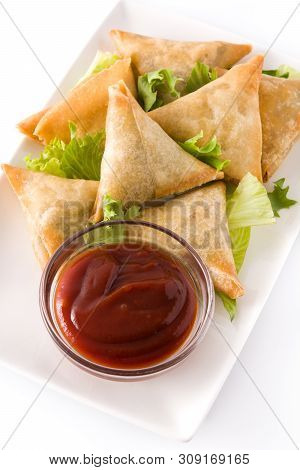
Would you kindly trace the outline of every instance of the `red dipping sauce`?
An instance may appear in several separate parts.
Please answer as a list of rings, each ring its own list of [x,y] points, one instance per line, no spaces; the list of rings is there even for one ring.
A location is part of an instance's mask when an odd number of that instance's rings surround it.
[[[69,344],[83,356],[101,365],[116,368],[138,368],[153,365],[170,356],[183,344],[191,331],[195,321],[197,312],[197,300],[190,276],[180,262],[150,245],[128,244],[102,246],[90,249],[76,256],[65,265],[58,279],[54,300],[55,315],[60,329]]]

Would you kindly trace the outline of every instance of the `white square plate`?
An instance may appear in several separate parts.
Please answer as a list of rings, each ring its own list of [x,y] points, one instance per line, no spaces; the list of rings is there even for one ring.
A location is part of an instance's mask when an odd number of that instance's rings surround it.
[[[246,288],[246,295],[239,303],[239,311],[236,320],[231,324],[221,305],[217,304],[215,321],[201,345],[182,365],[156,378],[144,382],[124,383],[110,382],[91,376],[65,360],[50,380],[49,385],[82,401],[90,404],[104,411],[161,434],[182,440],[191,438],[212,405],[247,339],[268,297],[300,229],[300,203],[284,213],[274,226],[261,227],[252,231],[251,242],[240,277]],[[1,223],[0,266],[1,297],[0,360],[12,367],[44,383],[62,357],[44,327],[39,311],[38,290],[41,273],[37,265],[25,227],[24,218],[21,207],[3,175],[0,180],[0,219]],[[111,49],[108,32],[113,27],[155,36],[186,40],[220,40],[253,43],[253,38],[242,38],[233,34],[181,16],[173,16],[161,9],[158,15],[153,9],[130,2],[121,2],[114,9],[99,28],[78,58],[61,85],[61,90],[66,93],[87,68],[97,49]],[[274,181],[284,175],[291,187],[291,197],[300,201],[300,189],[298,177],[300,173],[300,160],[296,158],[298,143],[275,176]],[[25,138],[10,162],[21,166],[22,157],[29,152],[36,153],[41,147]],[[270,67],[285,63],[298,68],[300,64],[271,50],[268,54],[265,66]],[[60,99],[57,92],[50,102]],[[263,51],[257,46],[254,53]]]

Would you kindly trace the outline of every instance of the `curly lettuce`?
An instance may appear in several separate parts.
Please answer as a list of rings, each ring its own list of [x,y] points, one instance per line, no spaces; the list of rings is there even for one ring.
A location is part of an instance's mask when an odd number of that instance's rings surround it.
[[[96,55],[93,60],[89,67],[85,73],[78,82],[77,85],[92,75],[96,74],[107,68],[108,68],[112,65],[118,60],[121,58],[117,55],[113,53],[109,52],[97,51]]]
[[[274,181],[274,186],[273,191],[268,193],[269,200],[270,200],[275,217],[280,217],[279,212],[282,209],[287,209],[297,203],[297,201],[287,198],[287,194],[289,190],[289,186],[284,187],[285,182],[285,178],[282,178],[275,182]]]
[[[189,77],[188,78],[185,90],[185,93],[190,93],[195,91],[205,85],[218,78],[217,70],[214,68],[212,68],[205,64],[197,61],[193,68]]]
[[[133,220],[140,216],[141,207],[136,204],[126,208],[123,205],[122,201],[113,199],[110,195],[107,194],[103,196],[103,221],[122,220]],[[85,239],[85,243],[121,243],[124,239],[124,231],[125,227],[121,225],[108,225],[106,226],[100,226],[91,233],[87,233]]]
[[[231,162],[228,160],[222,160],[220,157],[222,153],[220,144],[218,144],[216,136],[213,136],[206,144],[202,146],[198,146],[197,143],[204,135],[202,129],[198,134],[184,142],[178,142],[179,145],[186,151],[203,162],[215,168],[219,171],[221,171]]]
[[[173,71],[170,69],[162,69],[150,72],[138,77],[138,92],[139,100],[145,111],[147,112],[157,108],[165,104],[167,96],[169,95],[176,98],[180,98],[180,92],[176,88],[177,83],[182,80],[174,75]]]
[[[29,155],[25,157],[26,167],[31,170],[71,179],[100,180],[100,165],[104,151],[105,141],[105,134],[104,130],[99,132],[94,135],[87,135],[82,138],[76,137],[76,125],[70,121],[69,125],[71,138],[69,143],[67,144],[60,140],[55,138],[45,147],[38,158],[33,158]]]

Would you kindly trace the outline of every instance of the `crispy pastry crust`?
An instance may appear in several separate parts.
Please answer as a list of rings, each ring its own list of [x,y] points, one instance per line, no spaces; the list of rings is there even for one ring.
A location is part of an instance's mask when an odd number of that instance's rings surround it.
[[[23,209],[26,214],[27,220],[31,234],[33,247],[41,266],[43,268],[51,256],[65,239],[83,228],[88,221],[93,206],[97,191],[98,186],[98,182],[94,181],[78,180],[67,179],[28,170],[7,165],[3,165],[3,169],[13,188],[18,197]]]
[[[106,126],[106,143],[105,150],[101,165],[101,180],[99,186],[96,209],[93,222],[100,220],[102,215],[102,199],[105,194],[109,194],[112,198],[121,200],[125,202],[142,202],[176,193],[180,193],[194,187],[223,177],[223,173],[201,162],[186,152],[163,131],[140,107],[123,82],[109,88],[109,102]]]
[[[139,75],[162,68],[169,68],[179,77],[186,79],[197,60],[208,64],[212,66],[218,66],[226,68],[234,64],[251,51],[252,47],[248,44],[233,44],[221,41],[205,42],[189,42],[177,41],[148,37],[128,32],[117,30],[112,30],[110,34],[113,41],[119,54],[124,57],[131,57],[134,67]]]
[[[105,124],[108,100],[108,87],[119,80],[123,79],[135,96],[136,89],[134,76],[131,67],[131,59],[117,60],[112,66],[88,78],[69,92],[66,99],[51,107],[40,119],[34,131],[34,135],[36,136],[45,144],[56,137],[66,142],[70,141],[69,125],[69,121],[74,122],[77,126],[78,135],[92,134],[104,128]]]
[[[260,99],[260,111],[262,123],[263,141],[262,166],[263,179],[266,181],[271,177],[281,164],[286,157],[293,143],[299,135],[300,129],[300,80],[290,80],[263,75],[259,91]]]
[[[225,184],[221,182],[215,182],[205,187],[197,189],[168,201],[163,206],[148,208],[143,211],[142,218],[147,221],[166,227],[178,234],[191,244],[197,251],[207,266],[211,275],[216,289],[226,294],[231,298],[236,298],[244,294],[244,290],[238,279],[232,253],[226,215],[226,191]]]
[[[17,124],[17,128],[24,134],[28,137],[34,140],[39,142],[39,138],[38,137],[34,135],[34,131],[42,117],[46,114],[49,109],[50,108],[46,108],[34,114],[33,114],[26,118],[22,121]]]
[[[247,63],[235,66],[223,76],[192,93],[162,107],[150,112],[149,116],[153,119],[174,139],[178,141],[185,141],[203,130],[206,142],[215,134],[222,149],[222,159],[232,162],[224,169],[225,176],[230,179],[238,181],[249,171],[262,181],[261,166],[262,142],[262,134],[258,91],[261,78],[261,72],[263,60],[263,56],[256,56]]]

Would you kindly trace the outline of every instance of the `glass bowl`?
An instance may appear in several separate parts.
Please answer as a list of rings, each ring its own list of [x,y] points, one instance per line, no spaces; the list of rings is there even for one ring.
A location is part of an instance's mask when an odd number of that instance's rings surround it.
[[[139,380],[154,376],[175,366],[187,358],[203,338],[210,324],[214,310],[215,297],[213,285],[208,269],[194,249],[185,240],[166,228],[144,221],[116,221],[101,222],[75,234],[65,241],[54,254],[47,265],[43,273],[40,286],[40,306],[42,317],[49,333],[66,358],[70,360],[82,369],[100,377],[112,380]],[[111,368],[92,361],[81,354],[69,344],[61,332],[56,320],[54,308],[54,295],[59,276],[66,263],[83,251],[99,246],[114,243],[137,243],[141,244],[146,243],[176,258],[188,275],[195,291],[197,299],[197,307],[196,318],[190,333],[182,345],[171,355],[152,365],[135,369]]]

